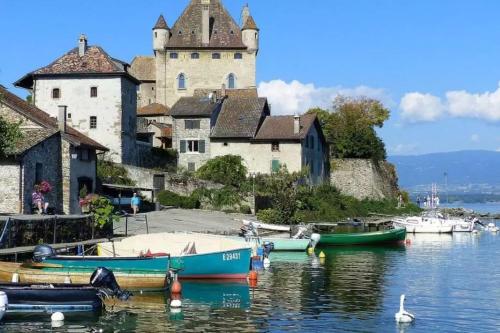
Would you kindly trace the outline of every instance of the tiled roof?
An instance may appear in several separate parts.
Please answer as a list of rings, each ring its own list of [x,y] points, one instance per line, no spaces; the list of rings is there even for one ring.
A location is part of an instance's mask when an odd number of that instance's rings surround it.
[[[266,117],[255,138],[257,140],[299,140],[305,137],[316,120],[316,116],[312,114],[306,114],[301,116],[300,117],[300,130],[298,134],[294,133],[294,116],[272,116]]]
[[[215,111],[220,104],[220,102],[213,103],[211,100],[206,97],[182,97],[173,105],[170,111],[171,116],[175,117],[182,116],[203,116],[207,117],[211,116],[213,111]]]
[[[153,29],[169,29],[167,24],[163,16],[164,15],[160,15]]]
[[[225,96],[229,97],[242,98],[256,98],[258,97],[258,93],[256,88],[249,88],[245,89],[226,89],[225,92]],[[218,95],[216,96],[221,96],[221,89],[195,89],[194,93],[193,95],[197,97],[205,97],[214,92]]]
[[[269,110],[266,98],[234,98],[228,97],[224,102],[222,108],[211,136],[213,138],[253,138],[255,135],[262,118],[269,114]]]
[[[246,20],[244,26],[243,24],[242,30],[253,29],[258,31],[259,29],[256,24],[252,16],[249,16]]]
[[[130,72],[134,77],[141,81],[155,81],[156,77],[155,68],[155,58],[147,56],[136,56],[131,63]]]
[[[4,87],[0,85],[0,95],[2,96],[1,103],[5,104],[34,122],[47,129],[52,130],[58,130],[58,121],[54,118],[50,117],[50,115],[25,101],[17,96],[11,93]],[[107,151],[107,148],[83,134],[69,126],[67,126],[66,134],[65,132],[62,137],[69,141],[76,146],[82,145],[91,147],[103,151]]]
[[[172,125],[158,122],[153,122],[149,125],[159,128],[161,131],[161,136],[163,137],[167,137],[171,138],[172,136]]]
[[[17,141],[13,151],[9,155],[20,155],[50,137],[59,132],[55,129],[39,128],[33,128],[31,129],[21,129],[22,137],[21,139]]]
[[[156,103],[152,103],[137,110],[137,116],[139,117],[152,116],[164,116],[169,115],[170,111],[168,107],[162,104]]]
[[[98,74],[107,75],[126,75],[134,81],[137,81],[127,71],[128,64],[117,59],[110,57],[100,46],[88,46],[83,56],[79,56],[79,47],[74,48],[48,65],[27,74],[13,84],[13,85],[30,89],[32,86],[34,77],[42,75],[92,75]]]
[[[179,48],[229,48],[246,49],[247,47],[243,44],[240,27],[238,25],[224,7],[220,0],[210,0],[209,14],[213,21],[208,45],[202,45],[202,10],[203,6],[200,0],[192,0],[171,29],[171,37],[166,48],[172,49]]]

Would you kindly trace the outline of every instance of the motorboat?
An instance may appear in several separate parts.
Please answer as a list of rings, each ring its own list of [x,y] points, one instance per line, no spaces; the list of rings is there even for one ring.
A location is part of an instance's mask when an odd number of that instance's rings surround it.
[[[395,227],[404,227],[408,233],[452,233],[454,225],[450,223],[447,223],[442,219],[434,217],[418,216],[410,216],[412,217],[401,218],[397,218],[392,221]]]

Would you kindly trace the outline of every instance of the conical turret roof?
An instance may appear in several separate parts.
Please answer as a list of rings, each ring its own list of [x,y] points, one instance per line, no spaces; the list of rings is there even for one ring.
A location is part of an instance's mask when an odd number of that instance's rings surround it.
[[[169,28],[163,16],[164,15],[160,15],[153,29],[166,29],[168,30]]]
[[[259,29],[256,24],[252,16],[250,14],[246,20],[242,28],[242,30],[253,29],[251,30],[256,30],[258,31]]]

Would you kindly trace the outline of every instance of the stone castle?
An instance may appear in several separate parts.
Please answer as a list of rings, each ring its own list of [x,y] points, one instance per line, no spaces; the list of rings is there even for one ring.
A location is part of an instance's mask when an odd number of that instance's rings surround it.
[[[259,48],[259,30],[250,12],[248,5],[243,8],[241,18],[241,26],[237,24],[219,0],[192,0],[171,29],[161,14],[152,30],[154,56],[139,56],[134,59],[131,65],[131,70],[140,81],[138,108],[154,103],[162,104],[170,108],[182,97],[193,96],[196,89],[213,89],[220,88],[223,84],[229,89],[244,89],[256,87],[256,60]]]

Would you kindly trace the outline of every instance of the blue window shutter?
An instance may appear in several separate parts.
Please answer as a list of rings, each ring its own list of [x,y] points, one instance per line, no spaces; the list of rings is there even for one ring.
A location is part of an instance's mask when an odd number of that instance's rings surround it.
[[[180,140],[180,153],[186,153],[186,140]]]
[[[205,153],[205,140],[200,140],[199,143],[199,153]]]

